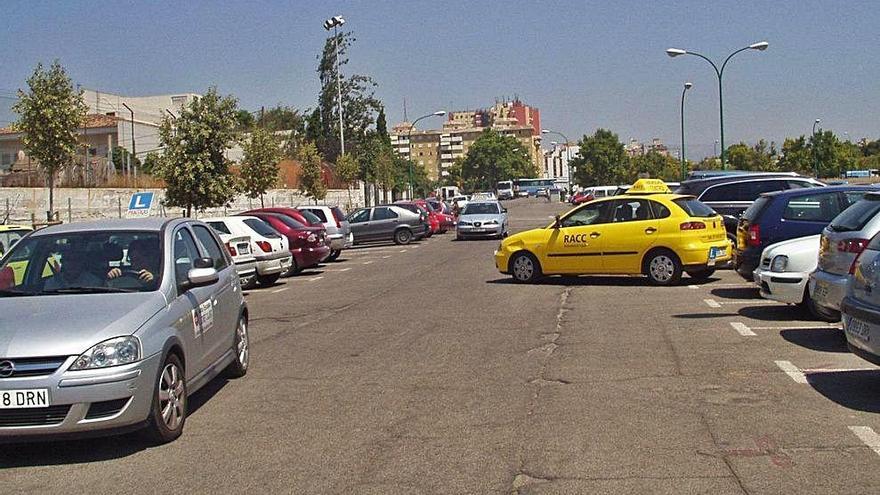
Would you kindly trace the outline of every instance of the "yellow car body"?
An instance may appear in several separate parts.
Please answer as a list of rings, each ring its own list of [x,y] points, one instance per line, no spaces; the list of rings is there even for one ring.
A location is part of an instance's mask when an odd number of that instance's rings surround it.
[[[672,194],[661,180],[643,180],[637,182],[626,194],[595,200],[584,204],[559,217],[549,226],[519,233],[505,239],[495,254],[495,262],[499,272],[514,275],[515,280],[525,282],[535,280],[532,276],[524,277],[514,269],[518,258],[532,258],[534,276],[597,274],[648,275],[652,282],[663,285],[677,282],[683,271],[697,277],[710,275],[716,266],[731,259],[732,247],[727,237],[722,217],[692,197]],[[661,275],[665,269],[667,276],[653,277],[652,270]]]

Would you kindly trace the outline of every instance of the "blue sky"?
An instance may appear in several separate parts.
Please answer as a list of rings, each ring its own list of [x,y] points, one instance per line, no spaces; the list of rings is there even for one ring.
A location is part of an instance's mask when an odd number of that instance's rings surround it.
[[[411,116],[441,109],[479,108],[513,95],[541,109],[544,126],[562,131],[573,139],[603,126],[619,134],[622,140],[660,138],[675,147],[679,141],[679,98],[684,81],[693,81],[686,109],[689,156],[696,159],[710,153],[718,136],[717,81],[709,64],[695,57],[668,58],[663,51],[672,46],[695,50],[717,60],[748,43],[767,39],[771,47],[765,52],[744,52],[733,59],[724,75],[726,142],[764,138],[780,142],[787,136],[809,133],[814,118],[821,118],[823,126],[851,139],[880,137],[880,66],[875,58],[880,41],[880,9],[872,2],[818,1],[541,2],[527,1],[300,1],[192,1],[180,2],[88,1],[49,2],[5,0],[1,6],[4,28],[0,33],[0,125],[15,118],[9,111],[11,91],[22,86],[37,62],[59,59],[78,83],[91,88],[132,95],[203,91],[212,85],[239,98],[241,106],[252,110],[281,102],[301,108],[314,106],[319,89],[315,60],[326,35],[320,23],[329,16],[342,13],[358,39],[350,54],[349,70],[373,76],[392,123],[401,120],[404,97]]]

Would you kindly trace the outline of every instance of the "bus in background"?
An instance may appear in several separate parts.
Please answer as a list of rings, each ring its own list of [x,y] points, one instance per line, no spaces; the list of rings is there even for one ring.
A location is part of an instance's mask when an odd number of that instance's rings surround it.
[[[499,181],[496,185],[496,194],[498,200],[514,199],[514,186],[513,181]]]
[[[544,178],[536,179],[519,179],[514,181],[515,194],[517,197],[536,196],[540,190],[545,194],[549,194],[550,191],[557,190],[554,179]]]

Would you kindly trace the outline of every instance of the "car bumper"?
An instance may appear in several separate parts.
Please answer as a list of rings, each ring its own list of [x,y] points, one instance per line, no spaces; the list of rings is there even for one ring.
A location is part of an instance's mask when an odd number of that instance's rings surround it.
[[[832,274],[821,270],[817,270],[810,275],[809,286],[810,293],[813,303],[823,308],[839,311],[841,306],[841,302],[846,294],[846,290],[849,276],[845,275]]]
[[[753,281],[753,272],[759,267],[761,258],[761,252],[750,249],[739,251],[737,251],[735,259],[735,269],[740,276],[749,281]]]
[[[845,297],[841,303],[843,329],[848,346],[853,353],[872,363],[880,365],[880,309],[867,305],[852,297]]]
[[[256,270],[258,275],[271,275],[283,272],[290,268],[292,261],[292,255],[289,253],[274,253],[256,257]]]
[[[463,226],[459,225],[456,229],[456,235],[462,237],[476,237],[499,236],[503,235],[504,227],[500,225],[485,227],[479,227]]]
[[[690,269],[716,268],[727,264],[732,258],[732,247],[728,239],[720,240],[721,241],[690,244],[681,247],[675,251],[685,268]],[[717,254],[714,259],[710,259],[710,250],[714,248],[715,250],[724,249],[723,254]]]
[[[161,352],[135,363],[98,370],[66,371],[75,358],[71,357],[53,375],[34,377],[8,378],[0,381],[0,390],[48,389],[50,408],[10,409],[0,410],[0,441],[11,441],[39,436],[62,436],[121,429],[144,423],[150,413],[153,397],[154,385],[161,362]],[[93,418],[87,417],[93,404],[128,399],[120,409],[107,411],[111,414]],[[21,425],[21,416],[14,422],[3,415],[7,411],[18,411],[34,419],[26,425]],[[49,419],[47,414],[50,410],[54,412]],[[17,421],[19,426],[9,426]]]
[[[296,259],[297,263],[300,268],[309,268],[317,265],[327,259],[331,251],[331,247],[325,246],[310,248],[299,248],[291,251],[293,255]]]
[[[803,302],[805,291],[809,278],[809,273],[791,272],[772,272],[759,267],[753,273],[753,280],[760,289],[760,293],[764,298],[790,304],[799,304]]]
[[[235,263],[236,272],[239,278],[241,285],[247,285],[257,275],[256,262],[255,258],[250,260]]]
[[[353,243],[353,238],[350,234],[346,235],[342,234],[334,234],[332,235],[328,235],[329,245],[330,249],[334,251],[339,251],[345,249],[350,248]]]

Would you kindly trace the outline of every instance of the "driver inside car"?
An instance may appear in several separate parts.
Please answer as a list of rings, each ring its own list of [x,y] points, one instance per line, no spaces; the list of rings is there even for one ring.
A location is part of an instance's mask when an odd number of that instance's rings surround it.
[[[158,265],[158,255],[156,243],[145,239],[139,239],[131,242],[128,248],[128,256],[130,264],[130,269],[124,270],[118,267],[113,268],[106,274],[109,280],[117,279],[126,275],[136,278],[145,287],[153,283]]]
[[[79,249],[69,249],[61,252],[60,266],[55,274],[46,281],[44,286],[44,290],[53,290],[84,287],[101,287],[105,283],[96,275],[87,270],[88,258],[87,253]]]

